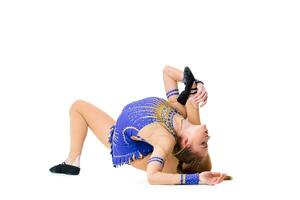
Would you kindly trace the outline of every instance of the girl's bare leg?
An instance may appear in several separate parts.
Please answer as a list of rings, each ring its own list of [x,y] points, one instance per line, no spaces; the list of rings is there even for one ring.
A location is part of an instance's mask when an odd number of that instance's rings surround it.
[[[66,160],[66,164],[71,164],[79,166],[80,161],[79,161],[83,146],[87,133],[89,127],[99,140],[108,148],[110,147],[108,140],[108,136],[111,126],[115,124],[115,120],[106,113],[100,109],[93,105],[85,101],[81,100],[77,100],[71,105],[69,113],[70,115],[70,149],[68,157]]]

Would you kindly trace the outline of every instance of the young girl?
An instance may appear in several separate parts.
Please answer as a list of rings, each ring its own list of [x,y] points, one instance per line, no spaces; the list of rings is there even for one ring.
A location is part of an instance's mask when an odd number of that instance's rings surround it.
[[[124,108],[116,121],[105,112],[91,104],[82,100],[78,100],[73,103],[70,109],[70,119],[71,143],[69,155],[65,161],[50,168],[50,172],[78,175],[80,171],[80,157],[88,127],[90,128],[97,137],[105,146],[111,150],[112,160],[113,166],[116,167],[124,164],[128,164],[136,168],[146,171],[147,179],[150,184],[204,184],[215,185],[230,177],[225,174],[217,172],[210,172],[211,168],[211,163],[208,151],[208,141],[210,137],[206,126],[200,122],[199,108],[206,104],[208,96],[207,92],[202,81],[195,79],[190,69],[187,67],[182,71],[170,66],[165,66],[163,70],[164,85],[167,97],[167,100],[157,97],[147,97],[127,104]],[[183,82],[186,88],[179,94],[177,82]]]

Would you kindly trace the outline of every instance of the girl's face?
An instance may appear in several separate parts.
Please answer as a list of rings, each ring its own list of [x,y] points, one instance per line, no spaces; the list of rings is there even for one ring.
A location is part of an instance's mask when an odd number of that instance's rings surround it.
[[[208,136],[208,131],[205,124],[201,124],[203,125],[197,125],[192,133],[191,135],[190,133],[189,142],[191,147],[191,151],[197,155],[198,156],[203,157],[207,155],[208,151],[208,141],[210,138],[209,134]]]

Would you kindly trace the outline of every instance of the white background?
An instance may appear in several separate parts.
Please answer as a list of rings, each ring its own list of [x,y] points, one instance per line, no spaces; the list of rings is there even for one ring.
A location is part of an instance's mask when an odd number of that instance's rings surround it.
[[[300,7],[297,1],[256,0],[248,1],[143,1],[139,0],[114,1],[66,1],[62,0],[42,1],[4,1],[0,2],[0,178],[1,190],[0,199],[23,199],[29,197],[33,199],[115,199],[119,198],[146,199],[246,199],[275,198],[299,199],[299,133],[299,107],[300,27]],[[233,181],[215,186],[152,186],[147,183],[145,173],[128,166],[116,169],[112,167],[109,153],[90,131],[87,136],[81,158],[81,172],[79,176],[52,175],[48,169],[66,158],[69,148],[69,107],[76,99],[83,99],[96,105],[116,119],[124,105],[134,100],[149,96],[165,97],[162,78],[162,68],[167,64],[183,69],[188,64],[197,78],[204,81],[209,94],[207,105],[201,109],[201,118],[211,133],[210,148],[214,171],[226,172],[234,177]]]

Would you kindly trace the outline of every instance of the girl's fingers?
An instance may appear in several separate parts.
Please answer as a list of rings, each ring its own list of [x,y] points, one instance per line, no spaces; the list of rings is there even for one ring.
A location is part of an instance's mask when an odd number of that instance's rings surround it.
[[[217,184],[221,183],[224,179],[226,176],[226,174],[222,174],[218,179]]]
[[[194,103],[197,103],[199,100],[199,96],[198,98],[194,98],[192,99]]]
[[[196,97],[200,94],[197,93],[195,94],[190,98],[193,99],[198,98]]]
[[[201,94],[197,100],[198,100],[202,101],[206,98],[207,94],[205,91],[203,94]]]
[[[204,90],[200,90],[198,89],[196,94],[195,94],[194,98],[198,98],[199,96],[199,94],[200,96],[203,91]]]
[[[222,179],[222,175],[218,175],[220,176],[215,176],[213,179],[213,183],[214,185],[219,183]]]
[[[202,97],[201,100],[203,100],[203,101],[207,98],[208,94],[206,91],[205,93]]]
[[[204,102],[199,106],[202,107],[207,103],[207,100],[208,96],[206,91],[204,90],[203,89],[200,93],[194,94],[196,95],[191,98],[192,103],[196,105],[200,103],[200,102]]]
[[[203,96],[205,97],[198,100],[197,99],[197,103],[204,102],[207,96]]]
[[[195,100],[200,97],[199,96],[198,94],[194,94],[196,95],[192,97],[192,100]]]
[[[203,90],[198,93],[200,94],[197,94],[197,98],[195,95],[195,99],[199,99],[205,94],[205,90]]]
[[[201,92],[200,98],[203,98],[206,94],[207,93],[204,89],[202,94]]]
[[[198,94],[194,94],[196,95],[191,98],[192,100],[196,100],[199,96]]]
[[[206,97],[203,102],[200,106],[201,107],[203,107],[207,102],[207,98],[209,97]]]

